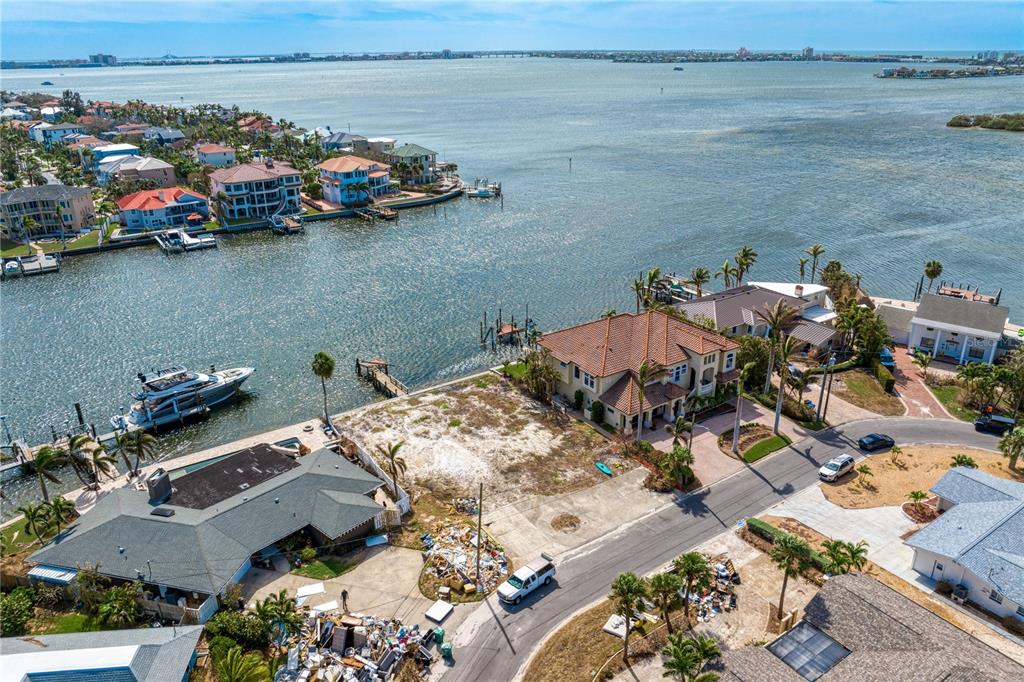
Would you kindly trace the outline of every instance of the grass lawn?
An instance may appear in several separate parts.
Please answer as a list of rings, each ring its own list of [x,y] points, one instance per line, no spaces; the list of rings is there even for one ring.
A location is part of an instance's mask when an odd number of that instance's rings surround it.
[[[3,544],[5,549],[4,555],[12,555],[39,548],[39,543],[36,537],[27,533],[25,527],[25,521],[24,516],[2,529]],[[44,541],[51,535],[48,533],[44,535]]]
[[[326,580],[337,577],[355,568],[355,564],[350,564],[341,559],[329,557],[324,557],[290,571],[294,574],[319,580]]]
[[[748,463],[752,463],[767,455],[780,449],[790,444],[791,440],[785,434],[779,434],[767,438],[756,443],[743,453],[744,460]]]
[[[526,373],[526,365],[522,362],[516,362],[503,366],[501,371],[507,376],[513,379],[522,379]]]
[[[220,228],[221,226],[219,222],[215,220],[211,221],[205,222],[204,221],[203,226],[205,230],[214,230]]]
[[[11,257],[32,255],[34,252],[28,245],[5,238],[0,238],[0,256],[6,258]]]
[[[48,611],[37,610],[27,629],[33,634],[59,634],[89,632],[111,629],[107,627],[93,617],[82,613],[60,613]]]
[[[905,407],[900,399],[885,392],[876,378],[868,372],[862,369],[854,369],[839,374],[835,377],[843,384],[833,389],[840,398],[857,406],[883,416],[899,416],[904,413]]]
[[[943,405],[950,414],[956,418],[966,421],[973,421],[978,415],[978,411],[962,406],[959,399],[961,388],[955,384],[951,385],[930,387],[929,388],[935,396]]]
[[[320,211],[311,207],[305,207],[304,210],[304,214],[307,215],[317,215],[322,213],[322,211]]]

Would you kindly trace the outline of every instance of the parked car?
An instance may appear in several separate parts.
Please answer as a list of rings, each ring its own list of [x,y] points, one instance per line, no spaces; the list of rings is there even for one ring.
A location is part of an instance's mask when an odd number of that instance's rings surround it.
[[[891,370],[895,368],[896,364],[891,349],[884,347],[879,352],[879,361],[881,365]]]
[[[858,444],[861,449],[869,452],[881,449],[893,447],[895,444],[894,439],[885,434],[871,433],[859,439]]]
[[[789,363],[787,366],[787,371],[788,375],[794,378],[799,379],[803,377],[803,371],[793,363]]]
[[[975,419],[974,424],[976,430],[982,432],[988,432],[997,435],[1002,435],[1016,426],[1016,421],[1012,418],[1003,416],[986,414]]]
[[[521,603],[522,599],[542,585],[549,585],[556,572],[552,557],[542,552],[540,558],[531,561],[517,570],[504,582],[497,589],[499,599],[504,602],[517,605]]]
[[[855,462],[854,458],[847,454],[842,454],[832,459],[819,469],[818,475],[821,480],[825,481],[834,482],[847,473],[853,470]]]

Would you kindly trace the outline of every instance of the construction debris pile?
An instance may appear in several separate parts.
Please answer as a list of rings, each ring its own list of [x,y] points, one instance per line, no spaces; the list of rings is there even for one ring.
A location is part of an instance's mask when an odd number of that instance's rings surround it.
[[[453,524],[438,524],[432,533],[426,533],[421,536],[424,548],[425,572],[441,584],[440,594],[445,597],[451,592],[471,594],[477,590],[476,562],[478,538],[475,529],[465,525]],[[480,550],[480,575],[483,592],[488,594],[504,580],[508,573],[509,568],[505,553],[485,535]]]
[[[479,506],[478,499],[475,497],[452,498],[452,505],[458,512],[469,515],[476,516],[479,510]]]
[[[739,574],[735,569],[732,561],[724,555],[720,555],[710,560],[713,574],[709,585],[697,594],[690,594],[690,602],[695,604],[698,622],[707,622],[723,611],[727,612],[737,608],[737,597],[733,587],[742,583]]]
[[[388,680],[396,673],[403,658],[410,655],[417,666],[428,666],[435,656],[429,647],[436,642],[446,656],[450,655],[450,644],[442,644],[445,630],[435,627],[422,632],[417,624],[407,628],[399,619],[378,619],[372,616],[359,614],[325,615],[313,613],[304,624],[300,636],[289,645],[286,665],[281,667],[275,677],[275,682],[367,682]]]

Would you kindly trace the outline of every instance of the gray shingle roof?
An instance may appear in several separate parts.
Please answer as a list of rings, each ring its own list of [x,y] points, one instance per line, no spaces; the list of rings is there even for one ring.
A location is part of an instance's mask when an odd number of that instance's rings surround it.
[[[209,594],[218,593],[251,555],[310,524],[329,538],[336,538],[376,516],[382,507],[366,496],[382,486],[383,482],[327,448],[298,459],[299,466],[201,510],[174,506],[172,501],[160,506],[175,510],[174,515],[166,518],[153,516],[147,493],[128,488],[115,489],[53,541],[29,557],[31,562],[73,569],[83,564],[98,564],[103,574],[134,580],[141,571],[148,582]]]
[[[805,608],[803,619],[852,652],[819,678],[823,682],[892,682],[902,680],[925,682],[966,679],[991,682],[1024,679],[1024,667],[883,584],[865,575],[849,574],[830,579]],[[803,678],[776,658],[768,649],[758,647],[726,652],[722,661],[725,671],[721,679],[730,682],[800,682]]]
[[[806,305],[805,301],[769,290],[749,285],[745,285],[710,294],[679,305],[691,318],[704,317],[713,321],[718,329],[746,324],[752,326],[765,323],[755,313],[759,311],[764,312],[780,300],[792,307],[799,309]]]
[[[1024,485],[986,473],[970,467],[957,467],[949,470],[930,490],[937,495],[956,504],[980,502],[996,502],[1018,500],[1024,500]]]
[[[1008,318],[1009,309],[1002,306],[994,306],[987,303],[967,301],[962,299],[932,294],[923,294],[913,321],[922,323],[930,321],[994,333],[1002,333]]]
[[[68,201],[81,196],[91,196],[91,189],[83,187],[76,187],[58,184],[50,184],[38,186],[16,188],[6,192],[0,193],[0,204],[4,205],[21,203],[28,201],[46,201],[63,200]]]
[[[898,330],[909,333],[912,320],[916,313],[912,309],[889,305],[882,304],[877,306],[875,310],[876,314],[883,320],[890,329]]]
[[[12,667],[25,674],[34,682],[180,682],[188,668],[203,627],[198,625],[53,635],[40,635],[21,638],[11,637],[3,639],[3,653],[6,660],[5,667]],[[82,670],[91,659],[91,650],[128,646],[138,647],[131,658],[128,667],[89,673]],[[77,669],[72,671],[62,669],[69,665],[69,657],[51,655],[58,652],[73,652],[77,654],[70,662]]]

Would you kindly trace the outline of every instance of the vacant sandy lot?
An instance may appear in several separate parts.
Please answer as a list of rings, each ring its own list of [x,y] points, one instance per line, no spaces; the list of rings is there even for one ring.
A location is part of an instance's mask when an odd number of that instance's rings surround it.
[[[404,440],[400,453],[408,468],[402,479],[441,496],[476,496],[478,483],[484,483],[484,494],[492,509],[527,495],[552,495],[588,487],[608,478],[595,467],[595,461],[602,461],[619,474],[635,465],[613,455],[611,444],[590,427],[562,415],[526,395],[494,374],[486,374],[424,393],[369,406],[337,418],[337,423],[348,435],[362,445],[387,469],[387,461],[376,448]]]
[[[926,446],[904,446],[902,458],[905,468],[901,468],[892,462],[888,452],[877,454],[865,460],[874,474],[868,480],[869,487],[861,486],[862,475],[856,472],[849,474],[836,483],[822,483],[821,487],[825,497],[831,502],[846,508],[859,509],[902,504],[908,500],[908,494],[914,490],[928,491],[950,467],[953,455],[962,454],[972,457],[981,471],[1000,477],[1024,482],[1024,474],[1008,470],[1008,460],[998,453],[961,447],[926,445]]]

